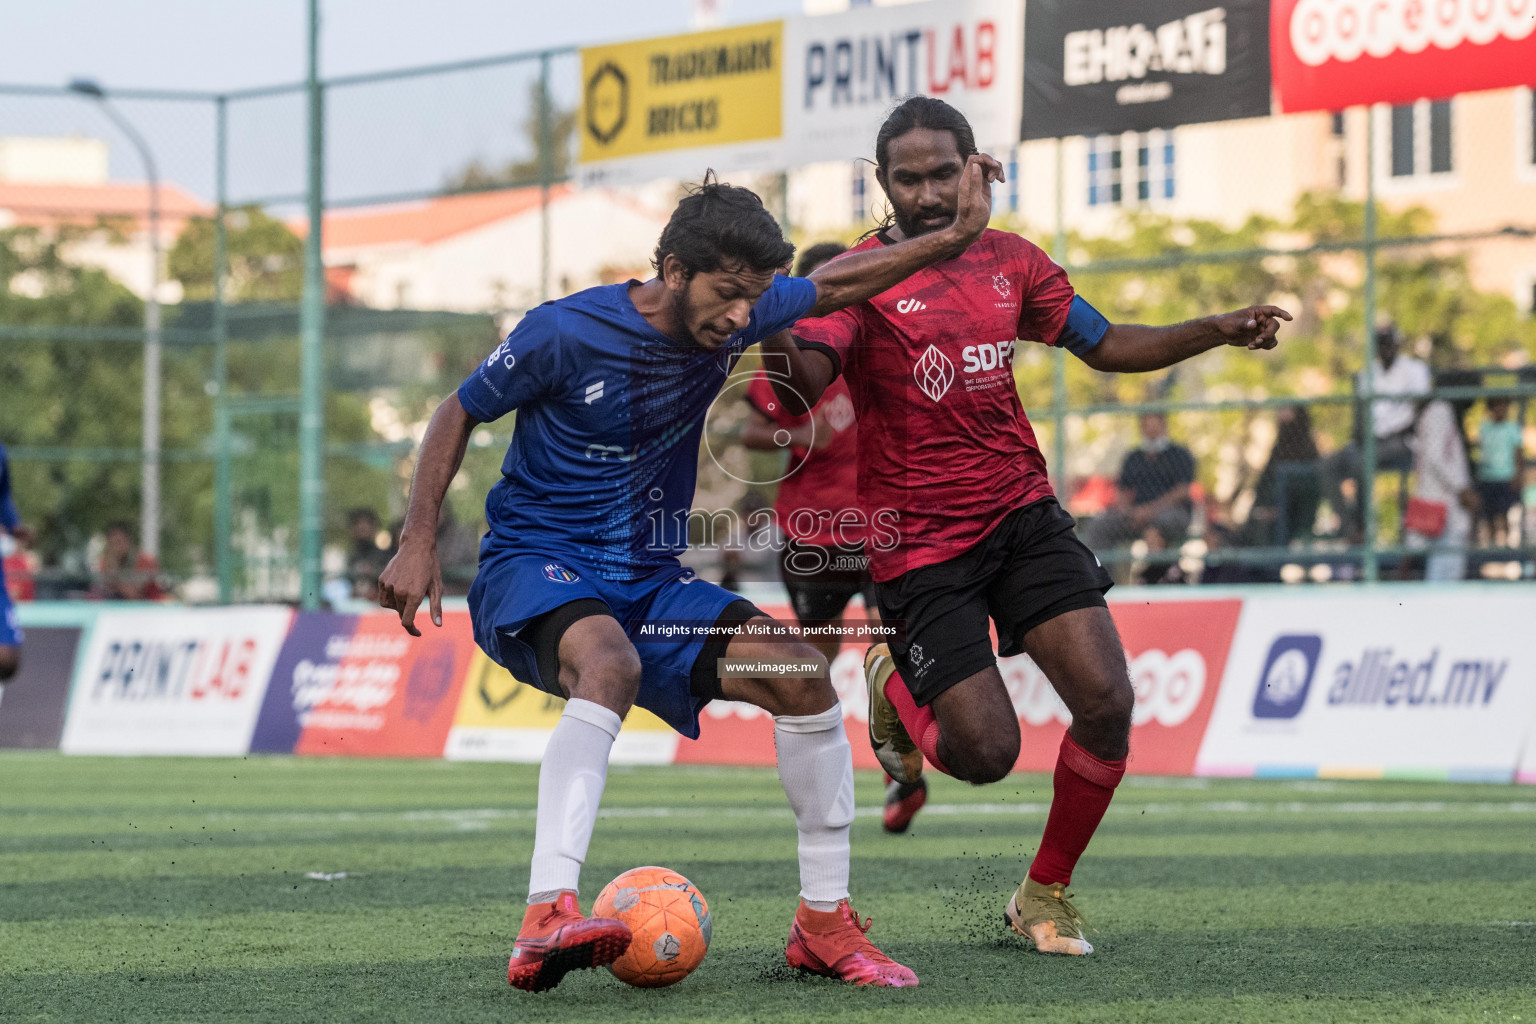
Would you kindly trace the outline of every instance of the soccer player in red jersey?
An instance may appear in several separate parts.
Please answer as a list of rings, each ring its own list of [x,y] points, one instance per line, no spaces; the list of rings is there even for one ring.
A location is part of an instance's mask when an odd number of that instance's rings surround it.
[[[857,422],[846,382],[840,377],[829,385],[810,413],[788,410],[773,391],[769,369],[782,373],[770,354],[748,387],[749,418],[742,432],[742,444],[751,450],[790,450],[791,462],[779,485],[774,508],[776,520],[786,539],[779,553],[780,573],[799,625],[809,633],[806,637],[831,662],[839,653],[844,610],[853,595],[862,595],[869,618],[879,620],[864,541],[870,525],[857,506]],[[927,781],[920,776],[910,783],[891,781],[882,824],[887,832],[903,833],[927,799]],[[804,250],[794,270],[803,278],[847,249],[838,242],[824,242]]]
[[[1063,347],[1098,371],[1139,372],[1161,369],[1224,344],[1270,350],[1285,310],[1262,305],[1166,327],[1111,324],[1075,293],[1063,269],[1023,237],[990,228],[959,256],[933,265],[880,295],[826,317],[798,322],[791,342],[770,338],[763,346],[791,368],[775,387],[785,405],[816,401],[837,376],[846,377],[860,425],[859,499],[866,515],[897,514],[898,542],[868,546],[883,621],[906,628],[903,641],[873,647],[866,658],[872,744],[887,772],[900,782],[915,783],[924,764],[975,784],[999,781],[1015,766],[1021,743],[1017,717],[995,661],[987,621],[995,623],[1000,656],[1027,653],[1045,673],[1072,715],[1056,764],[1052,805],[1038,853],[1005,910],[1006,922],[1043,952],[1085,955],[1093,950],[1066,892],[1074,867],[1101,820],[1125,770],[1134,697],[1123,648],[1103,597],[1112,580],[1073,532],[1074,521],[1052,495],[1044,460],[1018,396],[1011,367],[1016,339]],[[953,220],[961,169],[976,145],[965,116],[941,100],[916,96],[894,109],[876,137],[877,176],[893,208],[892,221],[852,251],[872,250],[939,229]]]

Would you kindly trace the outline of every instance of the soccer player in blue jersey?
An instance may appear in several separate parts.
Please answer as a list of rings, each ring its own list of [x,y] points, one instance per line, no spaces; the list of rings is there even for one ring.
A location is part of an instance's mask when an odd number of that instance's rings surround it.
[[[4,683],[15,675],[20,666],[21,647],[24,637],[7,590],[3,567],[0,567],[0,683]],[[32,536],[31,530],[21,523],[12,495],[8,461],[4,447],[0,444],[0,528],[22,543],[30,543]]]
[[[877,295],[913,273],[962,252],[987,227],[991,181],[1002,178],[996,161],[977,155],[966,165],[954,222],[924,237],[831,262],[806,279],[775,276],[794,253],[755,193],[708,180],[681,201],[660,238],[652,280],[590,289],[536,308],[434,414],[423,439],[398,553],[381,577],[381,604],[399,612],[405,630],[420,635],[413,618],[424,597],[438,626],[442,585],[434,538],[438,510],[474,427],[518,410],[501,480],[487,499],[488,531],[469,598],[477,644],[519,679],[568,700],[542,762],[527,912],[509,963],[508,982],[530,992],[554,987],[568,970],[610,963],[626,950],[631,936],[621,921],[583,918],[575,893],[605,782],[610,748],[631,705],[646,707],[688,737],[698,736],[700,709],[713,698],[749,702],[773,714],[780,776],[796,819],[802,892],[785,955],[791,965],[860,984],[916,986],[916,975],[875,948],[848,902],[849,828],[853,814],[852,766],[840,705],[817,650],[789,636],[758,608],[681,567],[705,415],[744,349],[807,316],[824,315]],[[716,666],[721,657],[796,660],[809,666],[784,677],[722,678]]]

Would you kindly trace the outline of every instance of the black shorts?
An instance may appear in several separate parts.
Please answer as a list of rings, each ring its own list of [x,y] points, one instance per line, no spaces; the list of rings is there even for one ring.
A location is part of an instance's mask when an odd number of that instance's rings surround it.
[[[1035,627],[1066,612],[1089,607],[1108,607],[1103,596],[1113,582],[1091,551],[1074,535],[1074,519],[1051,497],[1010,512],[981,543],[951,560],[910,570],[893,580],[877,584],[881,617],[905,639],[890,642],[893,658],[917,704],[925,707],[949,687],[995,664],[987,618],[996,624],[999,657],[1023,653],[1022,638]]]
[[[568,602],[531,620],[518,636],[533,649],[543,689],[558,697],[566,695],[559,682],[558,649],[564,633],[577,621],[595,615],[614,616],[606,602],[595,598],[583,598]],[[693,696],[707,700],[721,699],[722,693],[717,663],[724,656],[731,640],[743,624],[753,618],[767,616],[750,601],[738,599],[724,609],[715,622],[711,637],[705,641],[691,668],[690,689]]]
[[[876,605],[872,579],[868,571],[868,559],[862,548],[852,550],[842,547],[805,544],[790,538],[780,550],[779,562],[781,575],[797,619],[802,624],[824,623],[840,617],[854,595],[863,595],[867,609]]]

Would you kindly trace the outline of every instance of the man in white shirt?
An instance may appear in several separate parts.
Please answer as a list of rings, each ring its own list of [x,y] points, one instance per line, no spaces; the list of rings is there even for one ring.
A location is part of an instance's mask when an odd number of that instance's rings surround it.
[[[1377,329],[1377,360],[1372,369],[1373,392],[1379,396],[1405,396],[1401,398],[1379,398],[1373,402],[1372,428],[1376,439],[1376,471],[1406,471],[1413,466],[1413,452],[1410,444],[1416,416],[1416,398],[1427,394],[1431,388],[1430,369],[1424,362],[1402,353],[1401,335],[1394,324]],[[1363,526],[1358,497],[1363,462],[1359,442],[1352,442],[1321,462],[1320,471],[1323,493],[1341,520],[1341,530],[1354,543],[1363,541]],[[1356,481],[1356,498],[1350,501],[1344,497],[1342,484],[1346,480]],[[1365,373],[1363,369],[1354,382],[1358,393],[1365,392]],[[1357,423],[1357,435],[1364,425]]]

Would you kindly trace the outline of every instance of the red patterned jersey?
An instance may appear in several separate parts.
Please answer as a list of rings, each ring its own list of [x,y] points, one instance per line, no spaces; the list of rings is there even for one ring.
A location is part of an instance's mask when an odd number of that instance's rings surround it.
[[[832,432],[831,440],[823,448],[791,448],[788,474],[779,482],[775,505],[776,520],[787,535],[805,544],[825,546],[852,546],[863,542],[865,535],[863,516],[857,512],[857,420],[847,384],[841,378],[828,387],[813,411],[821,423]],[[746,398],[755,408],[781,428],[794,428],[810,419],[810,415],[793,415],[786,411],[775,394],[766,371],[760,371],[747,387]]]
[[[1043,456],[1019,398],[1011,371],[1016,339],[1063,346],[1080,353],[1097,342],[1107,324],[1082,305],[1102,325],[1083,334],[1067,327],[1076,296],[1065,272],[1032,243],[1014,234],[990,229],[960,256],[925,269],[877,297],[824,318],[800,320],[793,333],[801,347],[826,352],[848,384],[860,426],[857,497],[872,526],[866,542],[873,578],[886,582],[910,570],[954,558],[982,540],[1008,512],[1052,493]],[[878,234],[851,251],[890,244]]]

